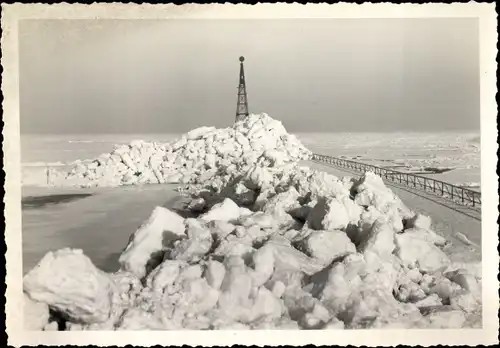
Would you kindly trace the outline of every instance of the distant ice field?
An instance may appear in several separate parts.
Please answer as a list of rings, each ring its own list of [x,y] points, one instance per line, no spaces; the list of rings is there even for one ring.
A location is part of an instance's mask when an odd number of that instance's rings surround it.
[[[73,135],[31,135],[21,135],[21,159],[23,167],[24,166],[66,165],[77,160],[93,159],[97,157],[101,154],[111,152],[116,144],[128,144],[134,140],[138,140],[168,142],[178,138],[181,134],[101,134],[87,135],[83,134]]]
[[[306,147],[316,153],[341,157],[406,172],[418,173],[454,184],[479,189],[480,177],[480,133],[408,133],[296,133],[296,135]],[[139,139],[149,141],[168,142],[178,138],[181,134],[109,134],[87,135],[21,135],[21,159],[23,168],[66,165],[78,160],[93,159],[104,153],[112,152],[115,144],[126,144]]]
[[[340,157],[404,172],[410,172],[478,190],[480,183],[480,133],[316,133],[295,134],[306,147],[315,153]]]

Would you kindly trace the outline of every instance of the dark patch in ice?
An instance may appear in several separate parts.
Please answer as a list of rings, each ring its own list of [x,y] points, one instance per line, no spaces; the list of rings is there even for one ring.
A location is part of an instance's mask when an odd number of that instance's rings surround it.
[[[211,233],[211,234],[213,241],[213,242],[209,250],[203,258],[204,260],[208,260],[215,251],[221,244],[222,241],[216,233]]]
[[[172,208],[172,210],[183,218],[185,219],[188,218],[197,218],[200,214],[201,213],[195,212],[193,212],[188,209],[182,208]]]
[[[217,261],[221,263],[224,263],[225,257],[224,255],[220,255],[212,254],[213,255],[209,255],[208,259],[215,261]]]
[[[353,184],[350,189],[349,192],[349,198],[353,201],[358,193],[358,190],[359,182],[353,182]]]
[[[298,307],[296,308],[290,309],[289,312],[290,319],[294,321],[299,321],[307,312],[304,308],[300,307]]]
[[[305,244],[307,239],[308,235],[307,235],[302,238],[297,240],[292,240],[290,244],[291,244],[292,247],[310,257],[312,257],[311,256],[307,249]]]
[[[204,210],[202,211],[198,211],[194,212],[188,208],[189,205],[192,200],[189,198],[184,197],[180,197],[172,201],[168,202],[163,206],[173,211],[182,217],[186,219],[187,218],[196,218],[204,212]]]
[[[90,193],[73,193],[71,194],[63,194],[40,196],[29,196],[22,199],[22,209],[32,209],[43,208],[49,205],[54,205],[66,203],[80,199],[81,199],[94,195]]]
[[[310,292],[313,297],[318,298],[322,292],[327,282],[330,271],[337,263],[342,262],[347,255],[342,255],[333,260],[330,264],[318,272],[309,276],[307,275],[304,276],[304,280],[305,284],[309,285],[314,284]]]
[[[252,247],[255,249],[259,249],[265,245],[269,240],[269,236],[268,238],[261,239],[257,239],[252,241]]]
[[[307,219],[307,214],[305,213],[305,209],[307,208],[301,207],[297,207],[299,208],[294,208],[289,211],[289,215],[291,215],[294,220],[302,224],[302,225],[305,224],[305,223]]]
[[[254,250],[250,251],[248,251],[242,254],[241,257],[243,259],[245,266],[249,267],[254,268],[253,256]]]
[[[451,171],[455,169],[456,168],[440,168],[430,167],[427,167],[423,168],[423,171],[420,171],[412,172],[412,174],[439,174]]]
[[[215,192],[211,190],[206,189],[203,191],[201,191],[197,194],[192,197],[194,199],[200,198],[204,199],[205,203],[204,213],[205,212],[209,210],[216,204],[221,203],[224,199],[224,197],[220,196]]]
[[[351,241],[356,247],[356,248],[359,246],[360,242],[360,236],[362,232],[359,226],[355,225],[356,224],[349,223],[345,229],[345,232]]]
[[[143,285],[145,285],[145,280],[150,273],[163,262],[166,252],[165,250],[158,250],[160,251],[153,252],[150,256],[149,260],[146,262],[145,269],[145,275],[143,279]]]
[[[302,206],[310,202],[311,200],[311,196],[312,196],[311,192],[307,192],[304,196],[299,196],[297,200],[301,206]]]
[[[439,312],[443,312],[455,310],[454,309],[451,305],[447,304],[446,304],[442,305],[438,305],[419,307],[419,309],[420,313],[424,316],[427,316],[433,313]]]
[[[145,275],[143,279],[144,281],[148,275],[156,268],[167,258],[169,257],[171,251],[174,247],[175,242],[183,238],[168,230],[164,230],[162,236],[162,249],[154,252],[150,254],[150,257],[145,266]]]
[[[64,331],[68,328],[66,323],[71,320],[70,319],[66,314],[57,310],[53,308],[49,307],[49,318],[48,323],[55,322],[57,323],[58,331]]]

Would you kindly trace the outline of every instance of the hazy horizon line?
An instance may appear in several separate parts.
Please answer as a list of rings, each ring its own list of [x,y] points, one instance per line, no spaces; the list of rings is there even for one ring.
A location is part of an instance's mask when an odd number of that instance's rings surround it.
[[[457,129],[455,130],[436,130],[420,131],[408,130],[386,131],[302,131],[296,132],[292,131],[288,131],[289,134],[361,134],[394,134],[401,133],[424,134],[456,133],[481,133],[481,129]],[[187,134],[190,130],[182,132],[153,132],[132,133],[130,132],[114,132],[92,133],[27,133],[21,132],[20,135],[31,136],[61,136],[65,135],[70,136],[85,136],[108,135],[180,135]],[[225,128],[216,128],[220,130]]]

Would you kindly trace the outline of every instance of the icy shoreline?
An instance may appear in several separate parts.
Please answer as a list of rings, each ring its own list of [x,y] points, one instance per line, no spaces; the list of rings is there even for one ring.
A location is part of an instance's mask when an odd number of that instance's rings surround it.
[[[368,172],[358,180],[339,180],[335,176],[296,165],[299,160],[307,159],[310,153],[278,123],[265,115],[253,115],[243,123],[236,124],[233,129],[218,130],[206,128],[190,132],[172,145],[147,145],[141,142],[118,151],[92,165],[53,176],[52,185],[106,186],[160,181],[185,183],[182,193],[188,200],[184,216],[165,208],[157,207],[139,229],[131,235],[128,245],[120,256],[121,270],[112,274],[99,271],[81,251],[66,249],[48,253],[24,278],[25,304],[25,321],[31,329],[57,329],[55,318],[68,330],[195,329],[287,329],[414,328],[481,327],[481,264],[453,264],[441,249],[447,242],[431,230],[429,217],[413,213],[385,186],[380,177]],[[129,173],[135,170],[140,173],[132,180]],[[49,319],[49,308],[58,315]]]

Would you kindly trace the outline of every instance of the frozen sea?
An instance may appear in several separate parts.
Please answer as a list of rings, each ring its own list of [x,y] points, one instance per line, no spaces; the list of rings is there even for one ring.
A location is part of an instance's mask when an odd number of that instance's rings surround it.
[[[336,133],[330,134],[320,133],[318,134],[297,134],[302,143],[311,150],[316,153],[341,157],[390,169],[421,174],[435,169],[448,170],[441,173],[423,174],[430,177],[461,186],[471,186],[475,189],[479,189],[480,179],[480,133]]]
[[[156,205],[171,207],[178,196],[174,191],[174,185],[147,185],[138,187],[86,189],[55,189],[23,187],[23,197],[50,197],[63,194],[72,195],[86,193],[90,194],[64,204],[50,204],[42,208],[23,208],[23,268],[25,272],[34,267],[46,252],[65,247],[82,248],[99,268],[109,271],[116,270],[117,257],[125,246],[129,237],[149,215]],[[349,158],[364,162],[402,170],[410,170],[422,167],[446,167],[455,169],[441,174],[432,174],[435,178],[454,183],[480,183],[480,157],[479,134],[469,133],[433,133],[429,134],[405,133],[394,134],[372,133],[309,133],[296,135],[306,147],[317,153]],[[111,152],[116,144],[126,144],[138,139],[150,141],[167,142],[177,139],[179,134],[103,134],[99,135],[21,135],[21,157],[23,168],[29,171],[49,165],[66,165],[78,160],[93,159],[104,153]],[[406,192],[398,192],[412,208],[432,215],[436,231],[450,240],[456,232],[464,233],[476,246],[455,242],[450,254],[461,260],[480,260],[481,226],[480,222],[434,204],[429,212],[429,202]]]
[[[446,170],[442,173],[424,174],[446,182],[479,190],[480,178],[480,136],[478,132],[446,133],[296,133],[298,137],[306,147],[316,153],[341,157],[401,171],[420,173],[435,169]],[[31,167],[63,165],[70,164],[76,160],[93,159],[104,153],[112,151],[115,144],[126,144],[138,139],[149,141],[168,142],[178,138],[181,134],[110,134],[88,135],[21,135],[21,157],[23,168],[27,170]]]

